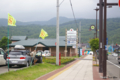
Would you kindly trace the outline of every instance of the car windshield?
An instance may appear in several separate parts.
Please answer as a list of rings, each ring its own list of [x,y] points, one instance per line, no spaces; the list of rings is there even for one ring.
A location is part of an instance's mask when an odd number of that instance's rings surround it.
[[[36,56],[37,55],[41,55],[41,52],[37,52]]]
[[[13,55],[24,55],[24,53],[20,52],[11,52],[8,54]]]

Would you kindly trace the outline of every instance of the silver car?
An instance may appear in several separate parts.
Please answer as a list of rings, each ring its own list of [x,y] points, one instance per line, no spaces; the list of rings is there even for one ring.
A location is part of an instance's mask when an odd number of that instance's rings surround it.
[[[32,60],[32,57],[30,55],[30,51],[26,50],[14,50],[16,51],[11,51],[8,56],[7,59],[7,65],[9,61],[9,67],[12,67],[14,65],[18,65],[19,66],[23,65],[27,67],[29,66]]]

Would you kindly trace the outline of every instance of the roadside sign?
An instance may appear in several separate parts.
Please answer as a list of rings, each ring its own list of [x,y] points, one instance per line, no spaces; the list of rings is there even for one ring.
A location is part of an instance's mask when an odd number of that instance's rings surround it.
[[[94,30],[92,29],[95,29],[95,27],[96,26],[92,25],[91,24],[90,29]]]
[[[55,44],[56,45],[57,45],[56,41]]]
[[[72,28],[68,31],[67,32],[67,44],[76,44],[76,36],[77,38],[76,34],[77,32],[73,29]]]
[[[76,44],[76,41],[67,41],[67,44]]]

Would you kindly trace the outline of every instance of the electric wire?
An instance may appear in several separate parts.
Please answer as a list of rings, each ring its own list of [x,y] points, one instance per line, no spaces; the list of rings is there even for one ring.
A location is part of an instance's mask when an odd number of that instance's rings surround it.
[[[64,0],[58,5],[60,6],[64,1]]]
[[[76,27],[78,27],[77,23],[74,12],[72,5],[72,4],[71,0],[69,0],[70,2],[71,7],[74,19],[75,23],[76,23]]]

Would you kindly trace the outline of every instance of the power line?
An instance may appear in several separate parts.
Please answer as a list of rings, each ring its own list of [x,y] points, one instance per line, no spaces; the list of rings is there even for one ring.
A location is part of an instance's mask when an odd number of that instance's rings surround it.
[[[71,7],[74,19],[74,20],[76,24],[76,28],[77,26],[78,28],[77,23],[74,12],[72,5],[72,4],[71,0],[69,0],[70,2]]]
[[[60,6],[64,1],[64,0],[58,5]]]

